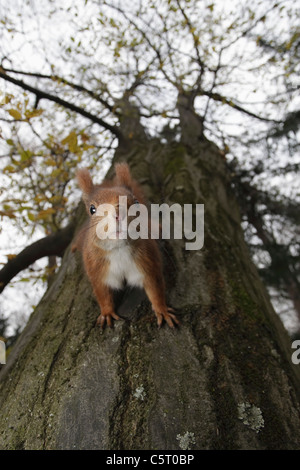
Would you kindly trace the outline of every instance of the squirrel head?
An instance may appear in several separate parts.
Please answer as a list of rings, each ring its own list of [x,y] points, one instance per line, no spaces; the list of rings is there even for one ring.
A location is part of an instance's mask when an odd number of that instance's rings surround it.
[[[101,184],[94,184],[91,177],[89,170],[86,168],[79,169],[76,174],[79,185],[82,191],[82,197],[88,212],[91,216],[95,213],[99,204],[115,204],[116,200],[121,196],[127,196],[131,203],[145,203],[143,195],[135,180],[131,176],[129,168],[126,163],[120,163],[115,165],[115,178],[111,181],[105,181]]]
[[[94,184],[89,171],[86,167],[77,171],[77,179],[82,192],[82,197],[91,220],[95,223],[89,225],[96,227],[98,222],[101,222],[105,216],[107,222],[113,221],[113,224],[109,226],[113,228],[116,221],[118,226],[117,233],[122,232],[122,223],[126,220],[126,224],[135,217],[132,216],[128,217],[128,222],[126,217],[129,208],[133,205],[145,204],[144,196],[138,184],[132,177],[128,165],[124,163],[115,164],[115,178],[111,181],[106,180],[101,184]]]

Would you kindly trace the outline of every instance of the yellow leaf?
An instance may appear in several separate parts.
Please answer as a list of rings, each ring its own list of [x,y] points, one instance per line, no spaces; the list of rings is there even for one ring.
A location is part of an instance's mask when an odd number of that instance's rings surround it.
[[[52,196],[50,199],[51,203],[54,205],[60,204],[62,201],[62,197],[59,195],[55,195],[56,196]]]
[[[28,211],[28,215],[27,215],[29,220],[31,221],[35,221],[36,218],[34,214],[29,212]]]
[[[15,258],[16,256],[16,254],[9,254],[5,256],[8,258],[6,259],[10,260]]]
[[[65,145],[67,144],[69,148],[70,152],[76,153],[74,152],[76,152],[78,148],[77,135],[75,131],[72,131],[66,138],[62,140],[62,144]]]
[[[56,166],[57,164],[55,160],[49,157],[49,159],[48,157],[45,161],[45,164],[49,166]]]
[[[22,116],[21,113],[17,110],[13,109],[9,109],[8,112],[14,119],[19,120],[23,117]]]
[[[82,150],[86,151],[87,150],[95,148],[95,146],[93,145],[84,144],[81,146]]]
[[[7,165],[3,170],[4,174],[6,172],[11,173],[15,172],[15,167],[11,165]]]
[[[57,212],[52,208],[48,208],[48,209],[40,211],[37,216],[37,219],[47,220],[48,219],[50,215],[54,214]]]
[[[46,196],[42,194],[38,194],[38,195],[34,197],[34,201],[38,203],[42,202],[43,201],[47,200],[47,197]]]
[[[39,116],[43,113],[43,110],[41,109],[35,109],[31,111],[27,110],[25,113],[26,118],[28,119]]]
[[[54,178],[58,178],[56,177],[61,176],[62,172],[62,169],[58,168],[54,169],[51,173],[51,177]]]
[[[0,210],[0,215],[1,217],[4,216],[11,218],[16,218],[16,216],[11,209],[11,211],[4,211]]]
[[[9,94],[6,94],[4,100],[5,100],[5,104],[6,104],[10,103],[11,99],[12,101],[13,95]]]
[[[21,158],[21,162],[24,162],[30,160],[33,155],[31,151],[29,150],[24,150],[22,149],[20,153]]]

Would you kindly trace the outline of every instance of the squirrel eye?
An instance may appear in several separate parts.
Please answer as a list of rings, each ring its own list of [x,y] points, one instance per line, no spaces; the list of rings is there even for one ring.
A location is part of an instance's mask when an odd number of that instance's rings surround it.
[[[139,202],[137,199],[136,199],[134,199],[134,204],[137,204],[138,206]]]
[[[90,208],[90,214],[93,215],[96,211],[96,209],[94,205],[91,205]]]

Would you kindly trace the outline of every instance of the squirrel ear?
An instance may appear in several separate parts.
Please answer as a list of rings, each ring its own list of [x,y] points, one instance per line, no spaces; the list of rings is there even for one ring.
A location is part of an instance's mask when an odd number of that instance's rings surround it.
[[[115,171],[116,175],[114,179],[114,184],[118,186],[123,186],[130,190],[136,199],[142,204],[146,204],[146,200],[143,192],[141,188],[137,182],[132,178],[129,167],[127,163],[119,163],[115,165]]]
[[[83,193],[87,195],[92,193],[94,186],[92,179],[89,172],[87,168],[82,168],[77,171],[76,174],[79,185]]]
[[[116,176],[114,181],[116,185],[120,186],[124,186],[131,190],[133,182],[131,176],[129,167],[127,163],[119,163],[115,165],[115,172]]]

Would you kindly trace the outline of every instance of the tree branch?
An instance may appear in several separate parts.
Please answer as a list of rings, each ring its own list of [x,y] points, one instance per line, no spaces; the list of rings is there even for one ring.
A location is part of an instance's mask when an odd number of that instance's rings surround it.
[[[209,91],[200,90],[198,95],[203,95],[207,96],[211,99],[221,102],[228,105],[234,109],[235,109],[241,112],[259,120],[266,122],[270,122],[278,124],[280,124],[283,122],[274,119],[270,119],[265,117],[260,116],[246,109],[229,99],[223,96],[218,93],[216,93]]]
[[[111,105],[98,94],[91,90],[81,85],[72,82],[64,78],[57,75],[51,75],[43,74],[35,72],[26,72],[18,70],[11,69],[5,68],[5,73],[10,73],[43,79],[55,81],[66,85],[75,90],[85,93],[94,99],[99,102],[112,113],[116,114],[115,107]]]
[[[113,133],[118,139],[122,139],[122,134],[117,126],[111,125],[97,116],[90,113],[84,109],[78,106],[68,102],[60,98],[49,93],[45,92],[22,81],[14,78],[7,74],[3,68],[0,68],[0,78],[1,78],[15,85],[20,87],[25,90],[35,94],[38,99],[45,99],[51,101],[82,116],[87,118],[93,122],[99,125]]]
[[[74,221],[64,228],[53,234],[51,234],[35,242],[23,250],[15,257],[9,260],[5,266],[0,271],[0,294],[15,275],[27,268],[37,260],[47,256],[62,256],[65,250],[71,241],[72,240],[76,225]]]
[[[195,33],[195,29],[192,24],[185,11],[182,7],[179,0],[176,0],[179,8],[185,20],[193,39],[195,51],[196,53],[198,63],[200,67],[200,75],[198,79],[200,84],[201,78],[204,72],[205,68],[206,68],[204,63],[201,58],[198,45],[199,46],[200,42],[198,37]]]

